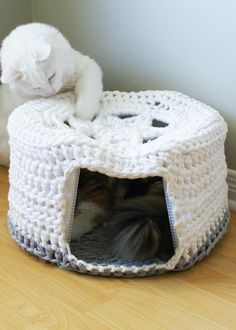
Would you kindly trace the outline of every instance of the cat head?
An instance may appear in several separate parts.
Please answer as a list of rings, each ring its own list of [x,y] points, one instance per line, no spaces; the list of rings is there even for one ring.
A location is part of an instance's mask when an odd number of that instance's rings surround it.
[[[10,88],[21,94],[28,96],[38,96],[47,97],[56,94],[62,87],[66,79],[73,71],[73,50],[68,42],[58,30],[53,27],[39,23],[33,23],[24,25],[18,27],[10,33],[2,43],[1,54],[1,61],[2,73],[1,80],[3,84],[8,84]]]

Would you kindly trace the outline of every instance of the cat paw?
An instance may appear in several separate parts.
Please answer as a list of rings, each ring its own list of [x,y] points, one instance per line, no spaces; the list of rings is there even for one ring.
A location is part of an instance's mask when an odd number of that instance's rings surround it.
[[[80,97],[76,103],[75,116],[81,119],[88,120],[92,120],[98,112],[98,109],[99,105],[94,102],[91,102],[91,100],[87,100],[84,98]]]
[[[78,130],[80,133],[85,135],[90,136],[91,134],[91,128],[89,124],[89,122],[90,121],[86,120],[73,116],[72,116],[67,119],[70,128]]]

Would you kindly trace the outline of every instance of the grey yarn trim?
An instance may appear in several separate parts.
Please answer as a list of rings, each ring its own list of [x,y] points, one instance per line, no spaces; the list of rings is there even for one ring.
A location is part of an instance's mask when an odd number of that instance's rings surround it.
[[[175,271],[179,271],[186,270],[192,267],[196,262],[200,262],[203,258],[209,255],[211,251],[222,237],[226,233],[228,224],[230,219],[230,211],[228,210],[224,215],[223,219],[222,220],[219,224],[215,231],[212,232],[205,243],[198,251],[196,254],[194,254],[190,252],[191,257],[189,261],[188,262],[182,257],[179,261],[174,270]]]
[[[82,256],[79,252],[83,253],[81,247],[75,248],[74,243],[71,243],[71,250],[74,254],[76,253],[77,258],[85,261],[92,266],[92,270],[87,269],[84,263],[79,264],[75,261],[68,258],[68,253],[62,254],[59,247],[55,250],[52,250],[50,242],[48,242],[48,247],[42,247],[42,243],[38,243],[33,239],[23,235],[21,231],[17,229],[17,226],[14,226],[9,217],[8,222],[9,229],[12,236],[20,247],[30,253],[37,256],[43,260],[55,264],[66,269],[88,274],[95,275],[119,277],[141,277],[155,275],[161,275],[169,270],[163,269],[155,269],[155,264],[165,263],[163,260],[154,259],[145,261],[145,263],[129,262],[129,264],[125,261],[110,259],[105,260],[104,258],[98,260],[93,258],[93,253],[96,251],[87,246],[84,250],[86,253]],[[206,256],[207,256],[226,231],[229,220],[229,212],[224,214],[224,215],[217,228],[213,231],[204,244],[195,254],[189,251],[190,259],[188,262],[182,257],[174,269],[174,271],[178,271],[187,269],[193,266],[197,262],[202,260]],[[153,267],[150,267],[148,271],[143,271],[143,266],[152,264],[155,263]],[[119,266],[127,266],[131,269],[124,272],[124,271],[119,270]],[[115,271],[110,271],[109,266],[111,268],[115,266]],[[136,272],[132,272],[132,266],[135,266]],[[105,268],[103,272],[100,271],[101,268]],[[91,237],[95,237],[90,235],[90,241],[91,243]],[[137,267],[139,268],[137,272]]]

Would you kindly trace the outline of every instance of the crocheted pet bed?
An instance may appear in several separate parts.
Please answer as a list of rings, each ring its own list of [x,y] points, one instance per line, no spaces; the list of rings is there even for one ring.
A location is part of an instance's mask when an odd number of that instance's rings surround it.
[[[227,173],[224,151],[224,145],[227,129],[226,125],[219,113],[206,105],[179,93],[166,91],[150,91],[135,93],[115,92],[104,92],[101,104],[101,114],[92,122],[77,121],[73,116],[74,108],[74,93],[62,94],[53,98],[32,101],[16,109],[10,117],[8,126],[11,151],[9,206],[9,228],[13,237],[22,248],[46,261],[83,273],[107,276],[142,276],[158,274],[173,270],[182,270],[188,268],[208,254],[225,232],[229,219],[226,177]],[[140,262],[115,259],[107,249],[102,226],[83,236],[77,244],[70,242],[80,167],[115,177],[131,179],[152,176],[162,176],[164,184],[165,195],[175,252],[168,260],[151,259]]]

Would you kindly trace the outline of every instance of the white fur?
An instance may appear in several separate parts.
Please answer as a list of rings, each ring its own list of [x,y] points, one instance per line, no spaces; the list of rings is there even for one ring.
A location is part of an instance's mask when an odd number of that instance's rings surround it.
[[[74,89],[77,96],[77,100],[75,110],[75,115],[80,118],[91,120],[98,113],[100,100],[102,92],[102,73],[100,68],[96,62],[90,58],[73,49],[61,33],[54,27],[39,23],[33,23],[24,25],[18,27],[9,34],[2,43],[1,53],[2,83],[8,85],[10,89],[6,89],[3,84],[0,88],[0,160],[0,165],[7,165],[9,151],[7,142],[6,126],[8,117],[15,107],[31,99],[39,97],[49,97],[59,92],[71,89]]]
[[[0,165],[8,166],[9,164],[9,149],[8,142],[7,123],[9,116],[13,110],[13,109],[27,101],[27,98],[24,98],[17,94],[12,91],[10,91],[8,85],[4,85],[0,86]]]

